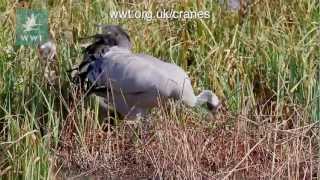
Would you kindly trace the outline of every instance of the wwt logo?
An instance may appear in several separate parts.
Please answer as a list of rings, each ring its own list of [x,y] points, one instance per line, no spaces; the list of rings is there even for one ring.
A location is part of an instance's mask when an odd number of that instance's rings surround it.
[[[17,10],[16,19],[16,45],[35,45],[48,40],[48,15],[47,11],[39,10],[19,9]]]

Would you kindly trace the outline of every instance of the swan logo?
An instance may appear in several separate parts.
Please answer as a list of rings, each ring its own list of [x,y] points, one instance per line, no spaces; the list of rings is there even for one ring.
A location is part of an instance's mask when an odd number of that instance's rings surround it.
[[[26,23],[22,25],[24,29],[24,30],[22,31],[27,32],[38,30],[37,28],[40,27],[38,26],[42,24],[36,24],[36,18],[34,14],[31,14],[31,16],[27,18],[27,19]]]
[[[19,9],[17,10],[16,19],[16,45],[36,45],[47,40],[48,40],[48,12],[44,10],[37,10],[23,9]]]

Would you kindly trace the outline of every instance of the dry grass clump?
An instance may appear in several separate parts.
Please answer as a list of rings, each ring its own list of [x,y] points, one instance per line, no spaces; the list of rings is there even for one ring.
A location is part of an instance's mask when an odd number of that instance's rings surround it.
[[[76,125],[63,127],[69,130],[62,133],[61,143],[55,157],[55,177],[90,177],[94,179],[136,179],[147,178],[204,179],[268,179],[272,177],[278,179],[312,179],[317,177],[317,170],[319,159],[316,155],[315,139],[317,135],[317,124],[307,124],[303,127],[294,125],[304,116],[295,111],[288,117],[295,117],[293,126],[299,128],[285,129],[280,122],[275,121],[275,116],[256,116],[260,118],[250,120],[239,115],[235,116],[223,111],[212,120],[201,120],[192,113],[187,110],[184,114],[159,112],[155,113],[145,122],[122,121],[118,126],[111,127],[112,130],[103,131],[98,129],[94,131],[90,129],[81,135],[75,133]]]

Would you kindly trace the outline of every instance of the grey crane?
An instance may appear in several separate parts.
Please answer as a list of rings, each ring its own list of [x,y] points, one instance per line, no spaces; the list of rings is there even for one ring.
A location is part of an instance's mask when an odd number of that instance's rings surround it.
[[[129,37],[120,27],[107,29],[111,26],[105,26],[103,34],[95,35],[95,42],[86,49],[84,61],[79,65],[78,76],[81,82],[86,81],[89,85],[89,91],[100,97],[103,105],[107,108],[112,104],[116,111],[122,115],[130,119],[135,118],[139,115],[144,115],[150,109],[159,105],[159,98],[165,100],[169,99],[180,100],[185,104],[191,107],[199,106],[206,103],[208,109],[214,114],[220,106],[220,102],[217,96],[211,90],[204,90],[197,97],[193,90],[190,79],[184,70],[175,64],[168,63],[146,54],[135,54],[130,50],[131,46]],[[117,41],[115,34],[120,37]],[[119,42],[120,38],[123,43]]]

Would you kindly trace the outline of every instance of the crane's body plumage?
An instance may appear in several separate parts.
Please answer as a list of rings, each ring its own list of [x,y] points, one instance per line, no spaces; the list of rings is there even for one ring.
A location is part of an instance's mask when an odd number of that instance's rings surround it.
[[[105,87],[105,91],[95,92],[98,96],[106,98],[109,103],[113,103],[115,107],[121,114],[126,115],[130,112],[135,112],[137,110],[141,113],[150,108],[158,105],[158,97],[166,99],[171,98],[177,100],[181,99],[190,106],[194,106],[196,103],[196,98],[193,91],[190,80],[187,75],[179,66],[165,62],[151,56],[140,54],[133,54],[129,49],[120,48],[115,46],[110,48],[103,56],[91,56],[90,64],[79,71],[88,71],[87,74],[88,81],[92,83],[97,87]],[[112,91],[112,95],[108,93]]]

